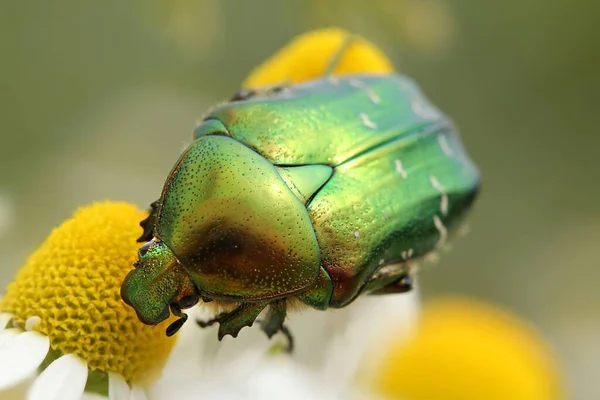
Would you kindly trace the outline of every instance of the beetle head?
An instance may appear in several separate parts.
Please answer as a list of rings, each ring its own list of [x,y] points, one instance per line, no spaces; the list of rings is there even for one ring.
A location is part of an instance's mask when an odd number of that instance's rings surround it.
[[[161,241],[153,239],[140,248],[137,261],[134,265],[135,269],[128,274],[121,287],[121,296],[128,305],[132,306],[141,322],[150,325],[155,325],[167,319],[170,314],[169,310],[176,316],[180,317],[167,328],[167,335],[171,336],[180,328],[187,319],[187,315],[181,312],[182,309],[191,307],[198,302],[198,294],[188,275],[179,263],[171,250]]]

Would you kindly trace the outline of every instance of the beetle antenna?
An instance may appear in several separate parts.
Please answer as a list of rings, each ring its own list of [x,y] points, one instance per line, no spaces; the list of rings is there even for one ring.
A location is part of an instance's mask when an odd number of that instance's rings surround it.
[[[177,333],[187,320],[187,315],[183,313],[182,318],[181,318],[175,321],[168,326],[166,330],[166,334],[168,337],[172,336]]]
[[[329,61],[326,68],[324,72],[324,76],[328,77],[332,76],[334,71],[340,63],[342,58],[356,38],[356,34],[348,34],[343,40],[339,48],[333,56]]]

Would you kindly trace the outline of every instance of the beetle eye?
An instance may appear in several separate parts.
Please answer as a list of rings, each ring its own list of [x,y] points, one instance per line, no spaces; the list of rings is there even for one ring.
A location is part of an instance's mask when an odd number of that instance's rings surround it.
[[[152,245],[152,241],[150,241],[146,243],[139,249],[138,254],[138,255],[140,259],[143,258],[148,251],[151,245]]]

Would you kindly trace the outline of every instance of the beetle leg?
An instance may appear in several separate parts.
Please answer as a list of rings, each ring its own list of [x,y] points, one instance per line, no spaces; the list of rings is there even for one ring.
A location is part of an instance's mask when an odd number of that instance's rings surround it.
[[[408,272],[399,276],[398,279],[378,289],[369,293],[374,295],[387,294],[404,293],[412,290],[413,286],[413,280],[410,274]]]
[[[269,338],[270,338],[279,331],[281,330],[286,316],[286,300],[282,299],[270,303],[267,315],[265,319],[261,321],[261,328]]]
[[[196,323],[202,328],[210,327],[216,323],[219,323],[226,316],[232,312],[229,311],[227,312],[223,312],[219,314],[215,317],[207,321],[200,320],[196,320]]]
[[[147,242],[151,240],[154,235],[154,231],[159,205],[159,200],[151,203],[148,217],[140,222],[140,226],[142,227],[143,231],[142,235],[137,240],[137,242]]]
[[[243,303],[231,312],[222,313],[213,319],[205,322],[203,321],[197,321],[198,325],[202,327],[210,326],[216,323],[219,323],[218,339],[222,340],[224,336],[229,335],[236,337],[241,329],[246,326],[251,327],[257,317],[267,305],[267,303],[262,302],[260,303]]]
[[[231,102],[238,101],[246,100],[255,95],[257,91],[250,89],[241,89],[234,94],[230,100]]]
[[[265,319],[261,321],[261,328],[269,338],[281,331],[285,336],[287,340],[286,352],[291,353],[293,349],[294,342],[290,331],[283,323],[286,317],[286,299],[282,299],[269,303],[269,309]]]
[[[271,86],[261,88],[253,89],[242,89],[238,91],[234,94],[230,100],[230,102],[241,101],[247,100],[258,96],[265,97],[278,94],[284,90],[290,84],[287,82],[281,82]]]
[[[294,348],[294,340],[292,335],[288,328],[284,325],[282,325],[280,331],[284,334],[287,339],[287,346],[285,349],[287,353],[292,353]]]
[[[410,291],[412,288],[413,282],[412,275],[414,270],[410,263],[393,263],[381,267],[371,278],[362,290],[363,293],[374,294],[381,294],[402,293]]]
[[[229,335],[236,337],[241,329],[246,326],[251,327],[255,320],[265,307],[267,303],[245,303],[223,317],[223,319],[219,321],[219,328],[218,337],[220,341],[224,336]]]

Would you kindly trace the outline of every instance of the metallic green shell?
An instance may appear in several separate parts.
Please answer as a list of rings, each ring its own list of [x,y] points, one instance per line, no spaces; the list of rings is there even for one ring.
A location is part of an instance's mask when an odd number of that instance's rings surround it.
[[[256,301],[296,294],[314,284],[320,269],[319,247],[305,206],[290,190],[273,165],[251,149],[230,138],[211,134],[195,140],[181,157],[171,173],[165,185],[156,224],[156,236],[170,248],[203,296],[232,301]],[[219,124],[206,124],[205,129],[219,128]]]
[[[467,156],[451,123],[427,101],[411,80],[398,75],[376,76],[359,75],[313,81],[265,94],[258,94],[248,100],[224,104],[208,114],[206,121],[221,122],[225,127],[225,134],[249,147],[277,166],[324,164],[334,168],[332,177],[306,205],[320,247],[322,264],[330,275],[334,285],[334,291],[330,306],[341,307],[353,301],[379,267],[423,255],[442,244],[475,197],[479,180],[478,171]],[[214,134],[206,131],[197,131],[196,137]]]
[[[247,101],[231,102],[216,108],[206,116],[206,120],[215,119],[221,121],[227,128],[230,136],[252,148],[276,165],[294,165],[321,164],[336,166],[387,141],[400,138],[440,120],[441,114],[429,104],[411,80],[397,75],[359,75],[361,76],[333,78],[313,81],[285,88],[280,91],[254,97]]]

